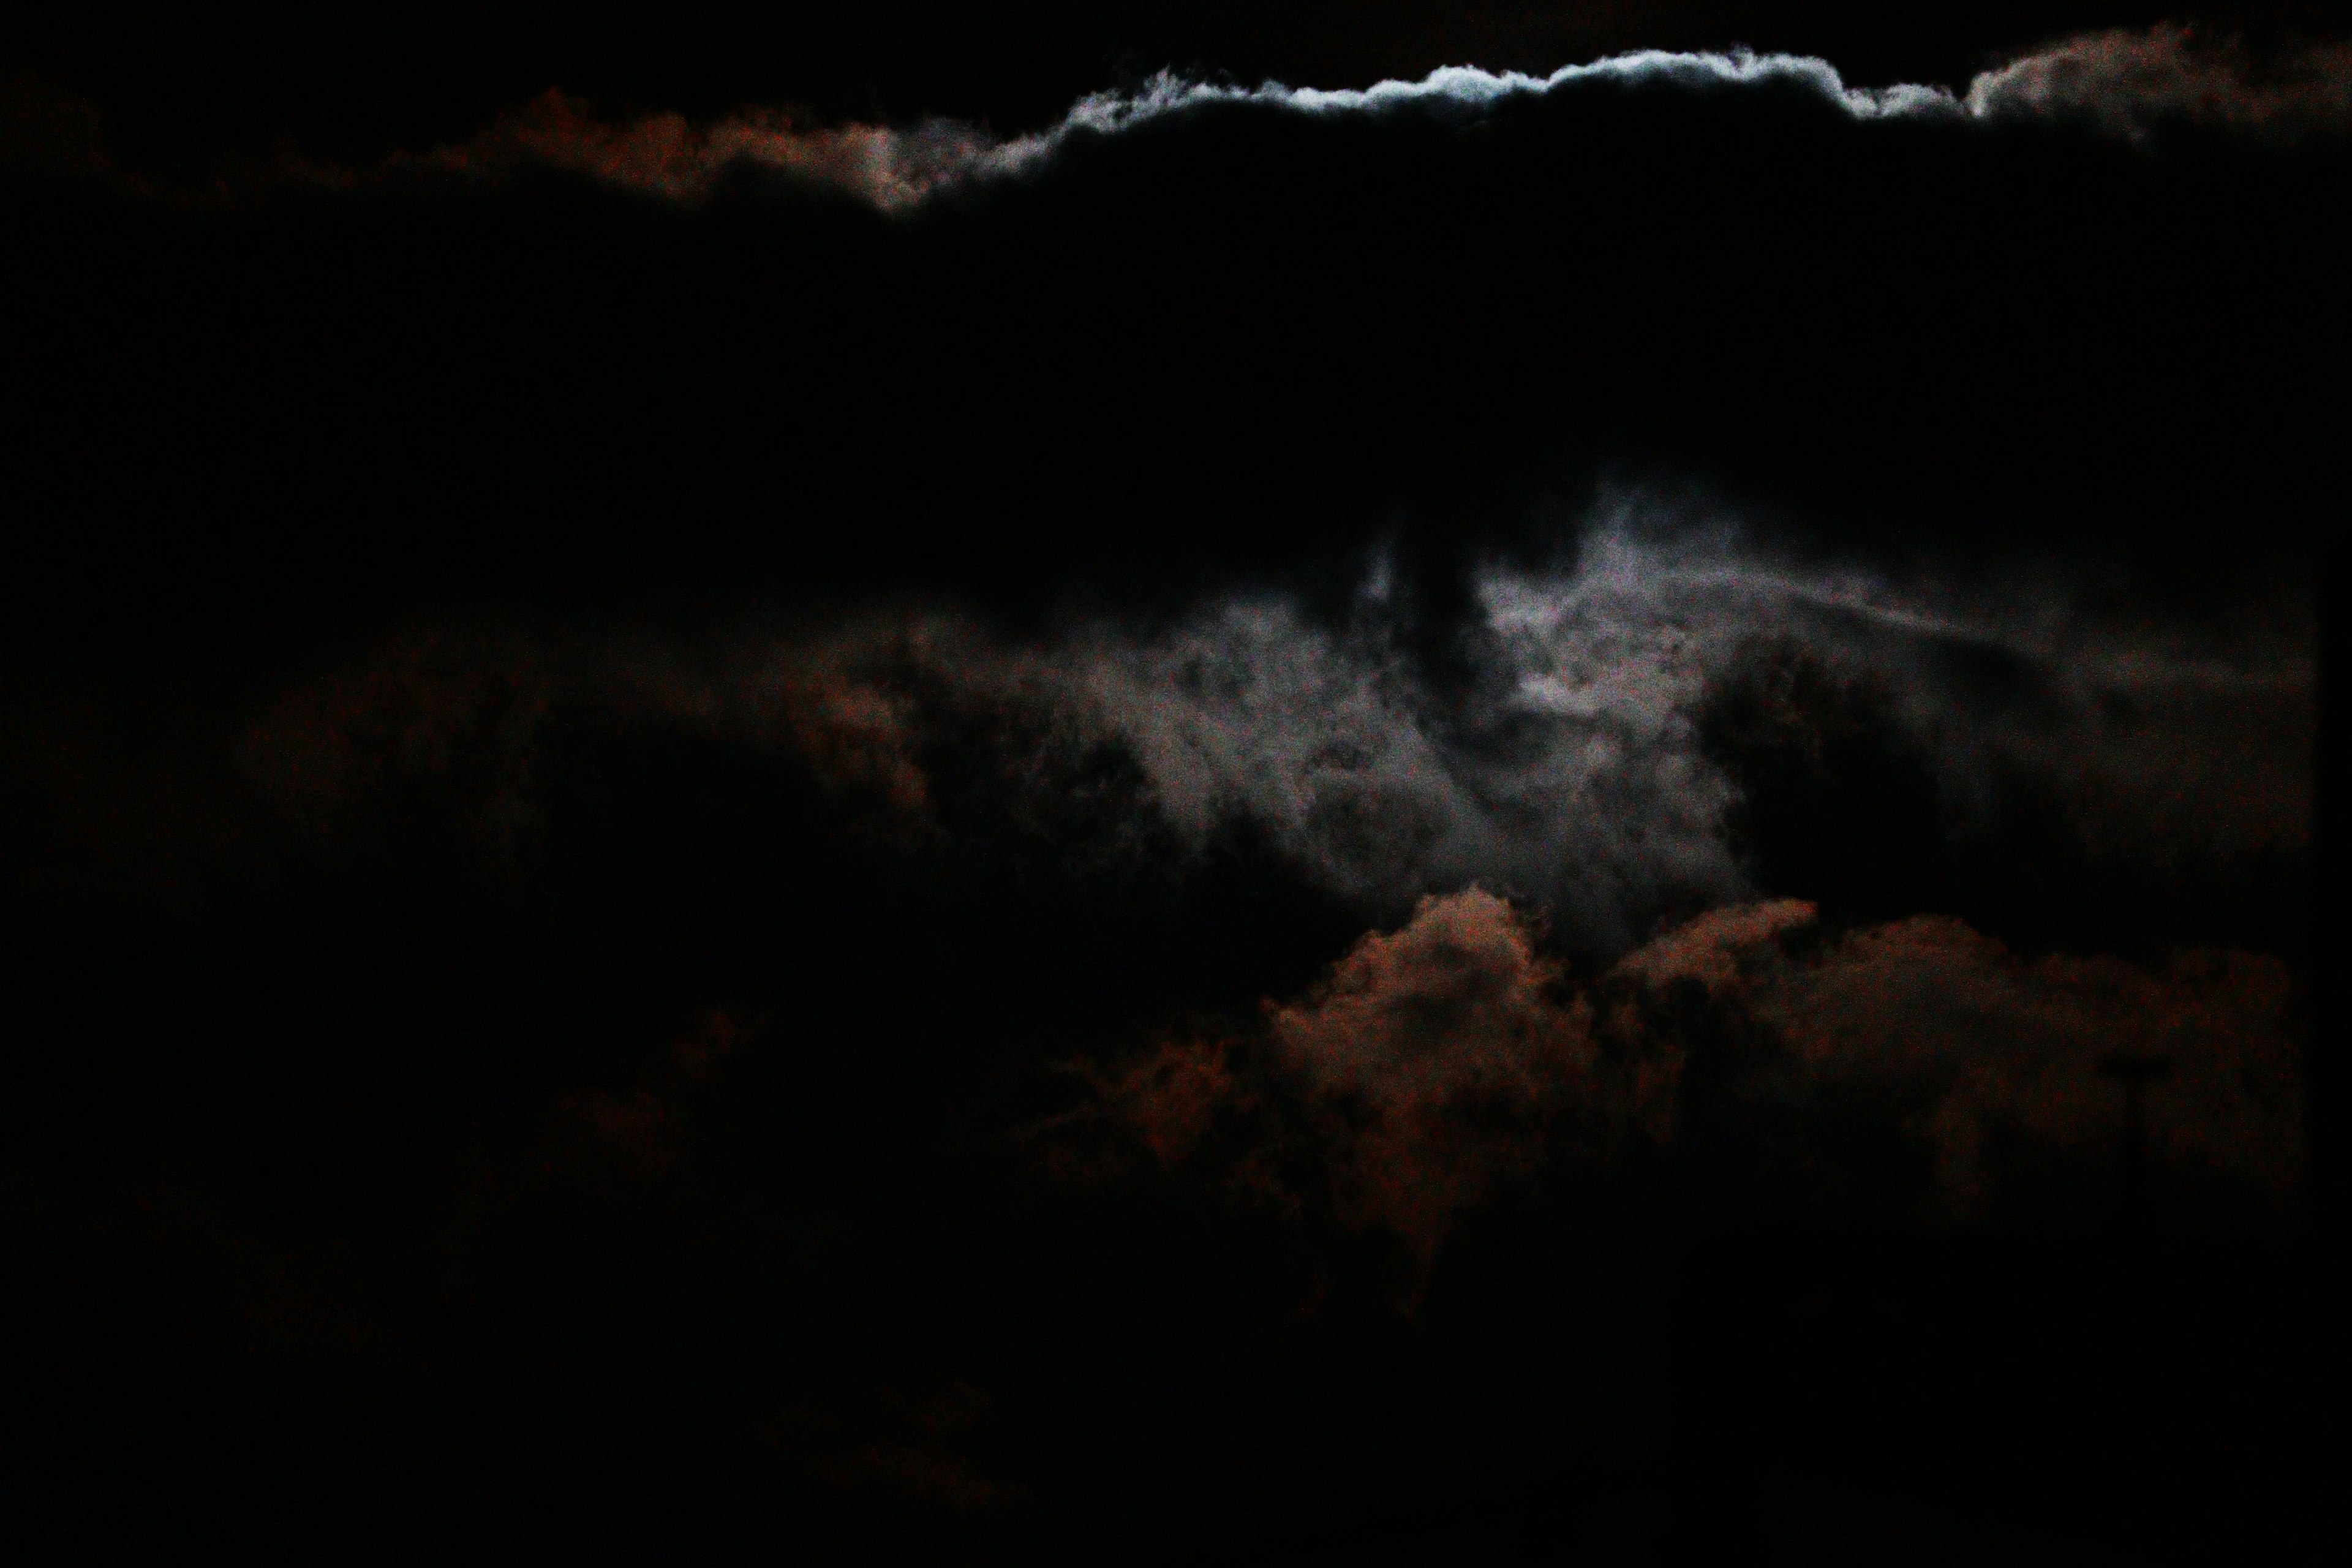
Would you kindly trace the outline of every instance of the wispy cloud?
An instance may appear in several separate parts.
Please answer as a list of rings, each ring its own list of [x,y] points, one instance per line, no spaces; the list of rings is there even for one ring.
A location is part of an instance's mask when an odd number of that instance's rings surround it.
[[[1467,682],[1433,680],[1377,568],[1338,615],[1276,591],[1219,595],[1158,623],[1080,617],[1016,638],[953,611],[917,605],[842,611],[785,632],[739,632],[696,651],[642,635],[407,632],[352,669],[323,672],[265,708],[241,746],[250,778],[297,827],[329,840],[356,833],[394,796],[443,804],[495,858],[528,841],[549,721],[559,716],[616,732],[651,724],[772,749],[845,799],[870,804],[886,836],[932,843],[975,812],[1029,825],[1040,853],[1145,858],[1202,847],[1244,825],[1325,887],[1384,919],[1475,884],[1539,901],[1580,952],[1624,952],[1666,916],[1753,896],[1734,826],[1746,785],[1707,715],[1790,658],[1884,695],[1858,717],[1923,771],[1923,834],[1958,839],[1996,832],[2003,787],[2031,778],[2088,853],[2152,871],[2302,853],[2310,839],[2312,647],[2307,604],[2192,630],[2116,618],[2051,582],[1907,581],[1778,556],[1723,524],[1700,530],[1633,500],[1598,512],[1569,564],[1483,570],[1463,635]],[[1082,851],[1064,819],[1110,763],[1129,784],[1109,810],[1119,830]],[[1808,713],[1773,711],[1776,745],[1814,745]]]
[[[1963,100],[1968,112],[1980,119],[2080,118],[2114,133],[2137,138],[2164,120],[2182,121],[2273,137],[2342,131],[2352,124],[2352,43],[2308,46],[2269,58],[2256,58],[2238,39],[2208,37],[2183,25],[2162,24],[2144,31],[2112,30],[2070,38],[1976,77]]]

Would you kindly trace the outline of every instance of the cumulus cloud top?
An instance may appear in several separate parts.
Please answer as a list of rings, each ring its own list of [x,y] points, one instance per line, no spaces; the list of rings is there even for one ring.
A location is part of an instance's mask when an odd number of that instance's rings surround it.
[[[2047,1205],[2051,1180],[2108,1203],[2126,1116],[2110,1063],[2154,1059],[2168,1072],[2148,1100],[2149,1154],[2172,1181],[2275,1203],[2293,1192],[2302,1169],[2300,1020],[2291,976],[2277,959],[2242,952],[2188,952],[2154,966],[2112,958],[2022,957],[1956,919],[1919,915],[1820,940],[1811,906],[1790,900],[1719,907],[1663,935],[1591,982],[1571,982],[1521,910],[1478,889],[1424,900],[1401,930],[1368,932],[1307,993],[1265,1008],[1255,1033],[1175,1039],[1095,1079],[1097,1110],[1171,1169],[1193,1169],[1205,1150],[1222,1145],[1226,1186],[1293,1210],[1321,1203],[1342,1226],[1393,1235],[1424,1271],[1465,1214],[1541,1169],[1568,1137],[1588,1154],[1620,1147],[1629,1133],[1667,1144],[1703,1139],[1742,1186],[1790,1179],[1863,1191],[1864,1206],[1901,1219],[1976,1222]],[[1886,1137],[1918,1152],[1925,1187],[1886,1162]],[[1856,1116],[1881,1140],[1853,1141]]]
[[[1329,1152],[1335,1212],[1352,1227],[1386,1226],[1425,1261],[1461,1211],[1482,1200],[1501,1182],[1530,1173],[1540,1160],[1548,1125],[1566,1109],[1588,1100],[1592,1052],[1589,1009],[1561,989],[1561,969],[1538,953],[1525,921],[1508,904],[1480,889],[1424,901],[1402,930],[1367,934],[1308,994],[1272,1010],[1267,1026],[1276,1059],[1306,1087],[1315,1124]]]
[[[1545,77],[1460,65],[1441,68],[1416,80],[1384,80],[1367,89],[1321,89],[1267,82],[1252,89],[1191,81],[1162,74],[1137,92],[1095,94],[1080,101],[1055,134],[1076,130],[1116,131],[1156,116],[1207,104],[1245,102],[1322,116],[1412,110],[1471,116],[1507,100],[1601,83],[1659,84],[1688,89],[1784,84],[1817,94],[1860,118],[1957,111],[1958,102],[1948,89],[1909,83],[1877,89],[1849,87],[1830,62],[1809,57],[1748,51],[1681,52],[1652,49],[1633,52],[1560,68]]]
[[[1463,1215],[1539,1168],[1563,1120],[1591,1120],[1602,1104],[1589,1005],[1544,952],[1527,917],[1494,894],[1476,889],[1423,901],[1398,931],[1368,932],[1308,990],[1285,1003],[1265,1002],[1259,1029],[1242,1035],[1171,1038],[1112,1071],[1093,1073],[1098,1108],[1167,1167],[1187,1166],[1218,1145],[1226,1186],[1294,1213],[1313,1203],[1349,1230],[1390,1234],[1424,1271]]]
[[[2155,117],[2178,116],[2235,128],[2315,130],[2344,125],[2352,116],[2352,45],[2305,47],[2264,68],[2236,41],[2210,41],[2184,25],[2160,25],[2143,31],[2118,29],[2068,38],[1979,75],[1962,93],[1935,84],[1851,85],[1830,60],[1780,52],[1640,50],[1564,67],[1545,77],[1463,65],[1441,68],[1416,80],[1385,80],[1366,89],[1320,89],[1268,82],[1251,88],[1186,80],[1163,73],[1138,90],[1090,95],[1048,132],[1013,145],[1042,151],[1072,133],[1116,132],[1160,116],[1213,104],[1244,104],[1323,116],[1418,110],[1470,119],[1508,100],[1610,85],[1660,85],[1688,90],[1777,87],[1809,93],[1862,121],[1916,118],[1994,121],[2090,113],[2113,130],[2135,130]]]

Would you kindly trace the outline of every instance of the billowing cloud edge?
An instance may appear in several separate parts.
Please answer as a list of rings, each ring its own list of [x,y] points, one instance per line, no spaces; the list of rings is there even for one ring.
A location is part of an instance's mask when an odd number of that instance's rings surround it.
[[[1476,119],[1507,101],[1609,83],[1698,90],[1775,86],[1811,94],[1860,121],[1928,120],[1969,121],[2075,120],[2134,139],[2166,117],[2273,134],[2306,133],[2352,124],[2352,44],[2306,49],[2263,74],[2235,43],[2209,44],[2187,26],[2163,26],[2141,33],[2119,30],[2073,37],[1978,76],[1963,93],[1931,84],[1853,86],[1824,58],[1776,53],[1640,50],[1562,68],[1547,76],[1447,65],[1417,80],[1387,79],[1363,89],[1320,89],[1270,81],[1249,87],[1192,79],[1162,70],[1138,88],[1087,94],[1049,129],[1005,140],[951,120],[929,120],[907,129],[863,125],[805,130],[777,110],[749,110],[699,129],[674,112],[613,128],[595,121],[579,102],[551,92],[467,145],[437,150],[415,162],[432,167],[496,171],[524,159],[591,175],[644,194],[690,200],[705,197],[738,162],[851,194],[884,212],[906,211],[952,187],[1024,174],[1042,167],[1076,140],[1118,135],[1155,121],[1227,105],[1319,117],[1418,112],[1445,119]]]
[[[1540,915],[1475,888],[1423,900],[1401,928],[1369,931],[1300,995],[1264,1002],[1255,1026],[1171,1032],[1122,1060],[1080,1066],[1091,1100],[1044,1130],[1060,1140],[1047,1168],[1066,1180],[1118,1178],[1140,1162],[1292,1217],[1323,1213],[1347,1231],[1389,1234],[1424,1274],[1464,1218],[1559,1159],[1604,1157],[1630,1141],[1695,1149],[1702,1165],[1730,1156],[1740,1186],[1766,1174],[1775,1147],[1824,1198],[1844,1184],[1926,1223],[1975,1225],[2026,1212],[2058,1218],[2070,1199],[2109,1209],[2128,1117],[2116,1064],[2157,1063],[2161,1090],[2146,1095],[2146,1159],[2185,1194],[2201,1184],[2264,1208],[2288,1204],[2303,1175],[2302,1005],[2286,965],[2267,954],[2199,949],[2148,965],[2112,957],[2026,956],[1949,917],[1923,915],[1836,931],[1799,900],[1724,906],[1670,930],[1601,972],[1580,978],[1547,952]],[[1889,1166],[1886,1144],[1847,1145],[1856,1116],[1907,1150],[1916,1180]]]
[[[597,119],[584,101],[551,89],[467,142],[395,155],[365,171],[284,153],[266,166],[223,177],[213,195],[280,180],[350,187],[440,176],[502,178],[537,168],[576,174],[647,197],[693,204],[709,198],[730,172],[747,168],[847,195],[886,214],[908,213],[947,193],[1036,173],[1076,142],[1119,135],[1153,121],[1223,107],[1322,117],[1418,113],[1452,121],[1476,120],[1507,102],[1607,84],[1700,90],[1776,87],[1811,95],[1859,121],[2062,121],[2137,142],[2164,121],[2183,121],[2281,141],[2352,128],[2352,41],[2313,46],[2259,60],[2235,38],[2210,39],[2185,24],[2162,24],[2142,31],[2118,29],[2071,37],[1978,75],[1963,91],[1937,84],[1851,85],[1829,60],[1779,52],[1639,50],[1564,67],[1545,76],[1461,65],[1438,68],[1418,80],[1387,79],[1361,89],[1320,89],[1268,81],[1247,87],[1160,72],[1138,87],[1087,94],[1049,128],[1007,138],[971,123],[934,117],[910,126],[814,124],[788,109],[750,108],[699,125],[674,110],[613,124]],[[0,90],[0,167],[82,177],[120,173],[106,156],[96,107],[27,81]]]

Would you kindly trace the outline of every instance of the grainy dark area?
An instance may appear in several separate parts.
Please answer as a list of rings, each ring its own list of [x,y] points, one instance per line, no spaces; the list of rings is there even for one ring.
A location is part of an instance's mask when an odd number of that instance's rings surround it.
[[[203,6],[18,5],[0,33],[0,1312],[12,1560],[235,1552],[337,1561],[797,1556],[809,1561],[2284,1562],[2342,1532],[2329,1426],[2341,1396],[2339,577],[2352,267],[2352,17],[2311,3],[1165,5]]]

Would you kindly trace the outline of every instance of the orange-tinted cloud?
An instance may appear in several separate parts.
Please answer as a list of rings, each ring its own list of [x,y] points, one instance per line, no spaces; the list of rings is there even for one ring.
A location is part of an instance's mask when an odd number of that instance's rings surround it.
[[[1423,899],[1409,924],[1394,934],[1370,932],[1305,996],[1272,1010],[1267,1020],[1276,1060],[1307,1088],[1311,1118],[1329,1157],[1334,1210],[1352,1228],[1389,1228],[1423,1261],[1431,1257],[1459,1213],[1540,1164],[1552,1121],[1590,1099],[1593,1051],[1589,1005],[1566,988],[1559,963],[1538,953],[1524,918],[1504,900],[1476,888],[1450,897]]]
[[[1722,993],[1739,985],[1746,967],[1759,953],[1777,956],[1779,940],[1812,923],[1818,912],[1814,905],[1801,900],[1785,900],[1726,907],[1706,912],[1628,954],[1614,968],[1615,974],[1660,990],[1684,980],[1696,982],[1711,993]]]
[[[1307,993],[1285,1004],[1265,1004],[1262,1029],[1247,1036],[1171,1040],[1118,1071],[1096,1076],[1099,1111],[1129,1130],[1158,1163],[1177,1168],[1220,1141],[1230,1143],[1225,1184],[1296,1208],[1302,1167],[1342,1226],[1391,1233],[1425,1267],[1461,1214],[1542,1165],[1557,1126],[1601,1106],[1590,1011],[1521,914],[1504,900],[1475,888],[1452,896],[1425,898],[1401,931],[1368,933]]]
[[[820,779],[835,789],[874,795],[904,823],[928,822],[932,804],[929,784],[916,755],[918,739],[908,700],[881,684],[820,659],[794,670],[752,698]]]
[[[841,190],[887,211],[911,205],[940,184],[1005,160],[1009,150],[993,137],[969,126],[932,120],[908,129],[860,124],[833,127],[805,124],[788,110],[748,109],[703,125],[676,112],[657,113],[616,125],[595,119],[585,102],[551,89],[466,142],[391,161],[383,173],[394,174],[414,168],[503,178],[536,167],[574,172],[634,192],[689,202],[707,196],[730,168],[740,165]]]
[[[2148,1156],[2162,1167],[2268,1200],[2290,1194],[2303,1171],[2300,1010],[2291,975],[2278,959],[2239,952],[2194,952],[2153,967],[2110,957],[2025,959],[1953,918],[1921,916],[1836,934],[1821,931],[1813,906],[1791,900],[1716,909],[1643,946],[1588,985],[1571,985],[1522,913],[1476,889],[1424,901],[1402,930],[1368,933],[1301,997],[1265,1005],[1259,1030],[1171,1038],[1116,1070],[1090,1072],[1096,1100],[1076,1121],[1122,1129],[1139,1155],[1295,1212],[1314,1205],[1349,1229],[1389,1232],[1424,1269],[1461,1217],[1567,1147],[1601,1154],[1629,1135],[1674,1144],[1694,1006],[1717,1037],[1744,1041],[1742,1072],[1768,1068],[1803,1120],[1859,1105],[1924,1151],[1934,1173],[1917,1218],[1988,1219],[2021,1140],[2104,1187],[2116,1164],[2125,1126],[2124,1099],[2106,1065],[2119,1055],[2161,1059],[2169,1071],[2147,1095]],[[1048,1164],[1063,1175],[1115,1175],[1118,1162],[1063,1156]],[[1890,1189],[1872,1201],[1897,1206],[1909,1199]],[[1807,1159],[1840,1160],[1833,1140]]]
[[[2077,1161],[2113,1162],[2124,1131],[2124,1099],[2103,1064],[2121,1055],[2158,1059],[2168,1069],[2146,1100],[2150,1158],[2271,1197],[2291,1192],[2303,1169],[2300,1009],[2291,974],[2275,957],[2238,952],[2189,952],[2154,968],[2113,957],[2023,957],[1950,917],[1917,916],[1818,941],[1809,906],[1786,902],[1714,911],[1626,958],[1614,973],[1660,990],[1680,979],[1701,983],[1719,1005],[1768,1031],[1810,1083],[1880,1089],[1889,1113],[1934,1149],[1937,1203],[1953,1218],[1983,1215],[2001,1177],[1990,1148],[1997,1136],[2020,1137]]]
[[[2181,24],[2163,24],[2143,31],[2114,30],[2070,37],[1975,78],[1965,99],[1969,111],[1981,117],[2081,117],[2120,134],[2139,135],[2158,120],[2179,119],[2269,135],[2294,135],[2352,125],[2352,44],[2313,46],[2258,62],[2238,40],[2210,38]]]
[[[2101,1065],[2118,1054],[2158,1058],[2172,1070],[2147,1096],[2149,1152],[2162,1163],[2206,1171],[2260,1192],[2285,1193],[2302,1171],[2299,1030],[2291,976],[2277,959],[2242,952],[2192,952],[2154,970],[2112,958],[2050,957],[2030,963],[1954,919],[1919,917],[1848,934],[1758,997],[1758,1015],[1780,1028],[1792,1053],[1817,1077],[1909,1081],[1931,1091],[1935,1105],[1920,1130],[1937,1147],[1938,1195],[1958,1215],[1980,1213],[1997,1179],[1985,1153],[1988,1136],[1997,1128],[2091,1158],[2112,1158],[2122,1131],[2122,1096]]]

